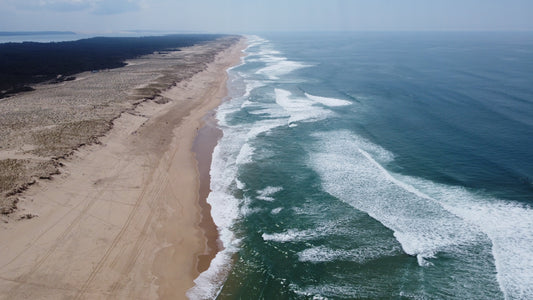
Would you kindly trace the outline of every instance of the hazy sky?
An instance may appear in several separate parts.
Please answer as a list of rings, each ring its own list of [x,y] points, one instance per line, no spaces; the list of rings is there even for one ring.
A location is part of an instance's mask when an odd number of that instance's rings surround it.
[[[3,0],[0,0],[0,31],[27,30],[67,30],[87,32],[97,32],[127,30],[157,30],[243,33],[256,31],[345,30],[533,30],[533,0]]]

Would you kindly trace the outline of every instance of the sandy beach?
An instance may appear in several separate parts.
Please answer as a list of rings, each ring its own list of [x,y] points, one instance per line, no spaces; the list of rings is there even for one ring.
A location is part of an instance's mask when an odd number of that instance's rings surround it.
[[[184,299],[186,291],[194,285],[193,280],[207,267],[216,247],[216,229],[208,215],[201,214],[209,209],[201,198],[206,196],[205,175],[201,177],[197,157],[205,170],[217,134],[206,134],[209,138],[195,142],[198,133],[205,122],[205,116],[219,104],[226,94],[226,70],[240,61],[245,42],[241,39],[238,43],[208,44],[187,48],[177,52],[180,57],[193,56],[200,52],[209,62],[209,55],[215,55],[202,71],[192,68],[189,75],[176,79],[172,69],[161,71],[138,69],[173,53],[128,61],[129,75],[137,81],[126,81],[115,89],[128,96],[128,101],[117,104],[108,99],[103,103],[96,104],[93,108],[112,120],[110,128],[98,123],[89,136],[93,142],[85,144],[75,140],[76,150],[66,155],[57,154],[57,149],[26,143],[25,135],[14,133],[3,138],[17,147],[3,147],[0,152],[0,159],[23,160],[31,165],[52,164],[51,171],[17,194],[17,209],[7,216],[3,216],[0,234],[0,299]],[[119,69],[108,73],[80,74],[77,78],[99,78],[102,84],[109,81],[108,76],[123,78]],[[60,87],[44,87],[21,97],[35,97],[55,88],[77,91],[67,85],[81,84],[77,80]],[[45,124],[33,131],[31,138],[35,139],[35,132],[48,132],[56,127]],[[158,96],[148,100],[142,93],[148,93],[155,88],[162,90]],[[16,109],[4,100],[1,109]],[[138,81],[155,83],[132,87]],[[55,100],[54,105],[65,105]]]

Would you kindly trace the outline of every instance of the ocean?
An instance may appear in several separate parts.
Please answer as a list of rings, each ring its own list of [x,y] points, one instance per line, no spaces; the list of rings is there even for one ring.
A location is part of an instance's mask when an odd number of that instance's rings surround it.
[[[223,248],[188,293],[190,298],[252,299],[533,299],[533,33],[429,32],[408,33],[362,32],[358,33],[327,33],[265,34],[247,37],[249,45],[241,64],[229,70],[229,95],[215,113],[223,136],[214,150],[211,171],[211,192],[208,198]]]

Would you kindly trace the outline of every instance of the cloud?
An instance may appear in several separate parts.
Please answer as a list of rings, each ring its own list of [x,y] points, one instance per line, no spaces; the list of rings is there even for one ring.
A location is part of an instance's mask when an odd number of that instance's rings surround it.
[[[49,10],[61,12],[67,12],[87,10],[91,8],[91,1],[50,1],[52,0],[46,1],[42,0],[38,2],[41,9],[42,8]]]
[[[5,2],[19,10],[28,11],[39,11],[46,10],[50,11],[67,12],[74,11],[87,10],[91,8],[96,0],[8,0]]]
[[[42,10],[58,12],[67,12],[84,11],[99,15],[111,15],[140,10],[140,0],[7,0],[7,2],[17,9],[19,10],[34,11],[42,11]]]
[[[139,1],[133,0],[115,0],[111,1],[107,0],[108,1],[103,0],[97,2],[95,8],[92,12],[95,14],[104,15],[118,14],[128,12],[136,11],[140,10],[140,6]]]

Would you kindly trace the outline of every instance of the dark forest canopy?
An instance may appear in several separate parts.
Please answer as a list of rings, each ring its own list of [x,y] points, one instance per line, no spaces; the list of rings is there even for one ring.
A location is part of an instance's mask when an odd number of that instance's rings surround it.
[[[74,41],[42,43],[34,42],[12,43],[0,44],[0,98],[16,92],[31,90],[28,85],[57,79],[59,74],[65,80],[72,79],[71,75],[86,71],[114,68],[125,66],[125,60],[159,51],[175,49],[190,46],[202,42],[213,40],[223,35],[215,35],[177,34],[175,35],[140,37],[98,37]]]

